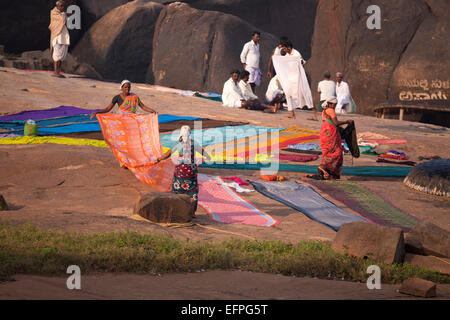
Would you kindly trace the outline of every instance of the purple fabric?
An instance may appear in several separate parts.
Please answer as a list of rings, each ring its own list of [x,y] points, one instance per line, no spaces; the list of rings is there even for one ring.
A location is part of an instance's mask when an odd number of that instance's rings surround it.
[[[0,121],[25,121],[30,119],[35,120],[39,120],[57,117],[71,116],[76,115],[89,114],[100,110],[102,109],[86,109],[70,106],[62,106],[54,108],[41,110],[23,111],[19,113],[10,115],[2,116],[0,117]]]
[[[313,161],[318,159],[318,156],[316,155],[301,155],[283,154],[279,154],[279,159],[281,160],[285,160],[295,162],[306,162]]]

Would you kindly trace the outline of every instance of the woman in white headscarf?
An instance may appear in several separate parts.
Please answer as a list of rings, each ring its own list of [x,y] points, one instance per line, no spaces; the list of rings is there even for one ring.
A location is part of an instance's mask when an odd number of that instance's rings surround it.
[[[113,97],[111,102],[105,109],[95,112],[91,115],[91,119],[97,114],[110,112],[115,105],[118,104],[118,111],[117,113],[121,114],[125,114],[136,113],[138,105],[144,110],[150,113],[155,113],[157,112],[148,107],[142,102],[138,96],[131,92],[131,82],[128,80],[123,80],[120,85],[121,93]]]
[[[322,152],[322,161],[318,168],[319,176],[310,176],[328,180],[340,179],[341,171],[343,164],[343,150],[341,138],[338,128],[339,126],[352,123],[354,120],[338,121],[335,111],[337,103],[337,99],[333,97],[328,99],[321,105],[324,109],[322,113],[322,125],[320,133],[320,141]]]
[[[191,131],[189,126],[182,126],[180,131],[179,142],[173,149],[165,154],[157,160],[158,162],[168,158],[168,157],[172,156],[172,160],[176,163],[172,185],[172,192],[180,194],[186,194],[194,199],[194,213],[197,208],[199,187],[198,186],[197,176],[198,172],[197,167],[203,159],[195,157],[197,152],[209,160],[210,158],[209,154],[191,138]]]

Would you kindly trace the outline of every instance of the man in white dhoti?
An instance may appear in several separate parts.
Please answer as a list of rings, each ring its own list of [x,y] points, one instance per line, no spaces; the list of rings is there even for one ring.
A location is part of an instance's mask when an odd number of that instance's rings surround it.
[[[280,83],[278,76],[279,75],[275,75],[270,81],[266,93],[266,99],[269,103],[271,105],[275,106],[276,110],[282,109],[281,108],[282,104],[286,102],[285,95]]]
[[[62,61],[67,57],[68,50],[70,43],[70,38],[68,30],[66,26],[67,17],[64,11],[64,1],[57,1],[55,8],[51,10],[50,15],[50,19],[51,17],[49,28],[51,32],[50,45],[50,49],[54,63],[54,72],[53,76],[60,77],[64,77],[61,73],[60,75]]]
[[[260,63],[260,51],[259,46],[260,36],[260,32],[254,31],[252,35],[252,40],[246,43],[244,46],[240,56],[241,62],[243,64],[244,70],[249,71],[250,75],[249,83],[251,87],[253,92],[255,92],[255,87],[260,85],[261,79],[261,73],[259,65]]]
[[[282,55],[282,48],[283,42],[288,41],[288,38],[284,36],[280,38],[280,42],[278,46],[274,49],[268,63],[268,72],[267,74],[268,78],[272,79],[275,72],[272,71],[274,71],[273,69],[272,56],[275,55]],[[283,52],[284,54],[286,53],[284,52]]]
[[[335,109],[336,114],[343,114],[347,113],[351,111],[350,109],[351,97],[349,88],[348,83],[344,82],[343,79],[343,75],[341,72],[337,72],[339,73],[336,73],[336,90],[337,100],[338,102]]]
[[[230,78],[225,82],[222,94],[223,105],[228,107],[235,108],[246,108],[247,104],[246,100],[241,91],[238,84],[240,73],[238,70],[233,70],[230,75]]]
[[[239,82],[239,87],[248,105],[246,109],[251,110],[261,110],[265,112],[270,112],[274,113],[276,112],[276,108],[275,107],[271,107],[264,104],[260,101],[258,97],[252,90],[249,83],[248,84],[250,75],[248,71],[243,71],[241,75],[241,79]]]
[[[300,53],[292,47],[292,43],[288,41],[283,44],[282,50],[286,52],[286,56],[278,56],[274,55],[272,58],[275,69],[286,97],[287,104],[289,112],[289,118],[295,118],[295,114],[294,109],[299,107],[300,108],[305,107],[311,109],[313,108],[313,102],[310,88],[303,65],[304,61]]]

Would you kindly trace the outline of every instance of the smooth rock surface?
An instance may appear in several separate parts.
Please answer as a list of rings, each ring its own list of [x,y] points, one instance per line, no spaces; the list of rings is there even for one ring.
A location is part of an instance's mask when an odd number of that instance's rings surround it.
[[[348,81],[352,96],[357,105],[357,112],[372,115],[374,106],[387,100],[395,100],[410,99],[408,92],[412,92],[413,99],[437,99],[432,95],[442,90],[442,98],[446,91],[447,98],[443,99],[448,105],[450,95],[448,81],[448,73],[449,49],[448,34],[450,2],[446,0],[416,0],[380,1],[381,17],[381,29],[369,29],[366,24],[370,15],[365,12],[369,6],[375,4],[370,0],[321,0],[317,9],[312,46],[312,57],[306,66],[311,76],[314,99],[318,104],[317,84],[322,78],[325,70],[331,71],[334,77],[334,72],[341,71],[345,76],[344,81]],[[446,88],[432,88],[433,81],[441,86]],[[422,93],[429,94],[422,97],[415,96]],[[425,89],[421,88],[421,82]]]
[[[79,63],[85,63],[89,64],[105,79],[115,80],[119,81],[126,79],[135,82],[144,82],[147,74],[147,69],[151,68],[153,37],[155,23],[163,6],[157,3],[142,1],[133,1],[117,8],[111,11],[95,23],[83,37],[72,52]]]
[[[240,54],[245,43],[251,40],[251,33],[258,28],[235,16],[213,11],[206,11],[194,9],[184,3],[176,2],[165,7],[159,16],[155,30],[153,49],[153,69],[147,73],[147,82],[154,76],[155,84],[189,90],[198,90],[222,93],[224,83],[230,78],[230,72],[234,69],[242,70],[243,66],[240,62]],[[260,46],[261,55],[260,66],[263,76],[263,80],[260,87],[257,87],[257,95],[263,99],[269,80],[264,76],[267,72],[267,61],[278,42],[277,37],[262,31]]]

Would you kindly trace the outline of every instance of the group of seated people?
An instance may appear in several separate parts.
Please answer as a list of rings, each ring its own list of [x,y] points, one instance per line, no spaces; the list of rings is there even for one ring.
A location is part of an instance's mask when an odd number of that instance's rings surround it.
[[[248,84],[250,73],[246,71],[233,70],[230,75],[230,79],[227,80],[224,85],[222,96],[223,105],[232,108],[241,108],[249,110],[260,110],[265,112],[274,113],[278,111],[286,101],[285,96],[277,76],[273,77],[270,82],[266,94],[266,99],[269,103],[269,105],[263,103],[253,91],[249,83]]]

